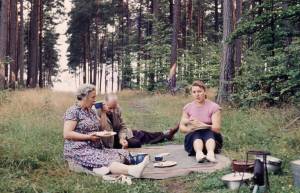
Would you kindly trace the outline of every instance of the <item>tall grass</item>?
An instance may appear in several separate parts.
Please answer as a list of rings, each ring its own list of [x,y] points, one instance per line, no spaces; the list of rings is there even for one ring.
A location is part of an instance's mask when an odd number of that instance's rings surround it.
[[[219,179],[222,175],[229,172],[229,169],[211,174],[195,174],[185,177],[161,181],[137,180],[133,186],[107,183],[96,177],[73,173],[68,170],[62,158],[63,145],[62,130],[64,111],[76,101],[72,93],[61,93],[48,90],[27,90],[1,94],[0,109],[0,192],[229,192]],[[296,125],[290,132],[283,132],[279,129],[285,125],[287,121],[295,116],[296,112],[295,108],[245,109],[234,109],[224,106],[222,127],[225,141],[225,145],[223,153],[233,159],[244,159],[246,151],[252,149],[268,150],[274,155],[284,160],[284,167],[283,172],[280,176],[271,175],[271,184],[274,192],[283,193],[297,192],[292,185],[292,179],[289,164],[291,160],[300,158],[300,132]],[[183,106],[192,99],[186,96],[152,95],[145,93],[130,91],[125,91],[119,94],[120,102],[122,107],[124,120],[130,128],[141,129],[152,131],[161,131],[173,126],[179,121]],[[184,136],[179,133],[173,143],[182,144]],[[213,97],[215,92],[210,92],[209,97]],[[246,188],[243,192],[249,192]]]

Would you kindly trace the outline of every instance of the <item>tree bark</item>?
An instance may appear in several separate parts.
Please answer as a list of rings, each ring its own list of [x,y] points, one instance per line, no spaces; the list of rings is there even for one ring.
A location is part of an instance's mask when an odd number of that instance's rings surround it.
[[[33,0],[32,11],[31,9],[30,19],[30,23],[29,42],[29,54],[28,69],[27,86],[31,88],[35,88],[37,84],[38,67],[39,55],[39,34],[38,36],[39,30],[39,9],[40,1],[38,0]]]
[[[8,15],[9,5],[9,1],[5,0],[1,0],[0,15],[0,56],[0,90],[3,90],[5,87],[5,68],[7,44],[8,26]]]
[[[241,64],[242,47],[242,40],[243,39],[239,38],[235,40],[235,63],[236,71],[238,72],[240,68]],[[242,14],[242,0],[236,0],[235,18],[235,28],[237,28],[238,24]]]
[[[220,0],[214,0],[214,22],[215,38],[215,42],[218,42],[219,24],[219,18],[218,5],[218,1]]]
[[[128,62],[128,58],[130,54],[130,47],[129,49],[127,45],[129,44],[130,36],[130,30],[131,26],[130,15],[129,4],[129,0],[126,0],[125,7],[124,6],[125,11],[126,25],[126,33],[123,34],[126,34],[125,40],[125,52],[124,59],[125,57],[124,65],[122,69],[128,72],[131,67],[131,65],[129,61]],[[131,88],[131,72],[126,74],[127,73],[122,72],[122,80],[121,89],[126,88]]]
[[[17,25],[18,27],[17,8],[17,0],[10,0],[10,15],[9,20],[10,18],[9,27],[9,52],[10,62],[9,81],[9,87],[11,88],[15,88],[17,79],[18,72],[17,63],[17,37],[18,33]]]
[[[141,58],[141,52],[140,54],[141,50],[142,46],[141,47],[142,39],[141,41],[142,37],[142,6],[143,0],[140,0],[139,3],[139,9],[138,22],[137,26],[138,30],[138,49],[137,53],[138,51],[137,60],[137,87],[140,88],[140,76],[141,66],[140,62]]]
[[[20,79],[19,77],[20,85],[23,86],[24,86],[24,9],[23,0],[19,0],[20,6],[20,20],[19,24],[18,39],[18,65],[20,72]]]
[[[232,83],[234,76],[234,51],[232,43],[229,43],[226,41],[230,34],[232,33],[233,29],[233,0],[224,0],[224,4],[223,7],[224,9],[223,14],[224,12],[223,19],[223,53],[222,57],[220,75],[219,84],[219,88],[217,98],[217,102],[221,104],[222,103],[224,103],[229,102],[230,98],[229,97],[233,90],[233,86]]]
[[[198,7],[197,22],[197,37],[198,41],[203,39],[204,35],[204,20],[205,14],[204,5],[202,1],[199,1]]]
[[[91,57],[91,30],[89,25],[87,32],[87,52],[88,66],[88,70],[89,74],[88,74],[89,79],[88,83],[91,84],[93,83],[93,67]]]
[[[99,80],[100,78],[99,84],[99,88],[101,94],[102,91],[102,79],[103,75],[102,77],[103,69],[103,49],[104,45],[105,37],[103,37],[100,44],[99,56],[100,70],[100,75]]]
[[[39,68],[39,87],[42,88],[44,87],[44,83],[43,76],[44,72],[43,67],[43,45],[42,47],[43,41],[43,5],[42,1],[44,0],[39,0],[39,32],[39,60],[38,64]],[[51,77],[50,73],[49,76]]]
[[[189,28],[190,30],[192,26],[192,15],[193,5],[193,1],[192,0],[188,0],[188,6],[187,10],[189,11],[187,11]]]
[[[83,80],[83,84],[86,84],[87,82],[86,70],[87,64],[87,58],[86,60],[87,56],[86,57],[87,53],[86,48],[87,41],[86,34],[83,34],[83,71],[82,69],[83,73],[82,71]]]
[[[250,34],[248,36],[247,45],[249,49],[252,45],[253,43],[253,36],[254,35]],[[255,4],[254,0],[250,0],[249,11],[251,12],[252,9],[254,8]],[[254,17],[254,14],[252,13],[251,14],[251,18],[253,21]]]
[[[94,61],[95,59],[94,64],[94,70],[93,68],[94,72],[93,79],[93,84],[96,85],[97,81],[97,75],[99,60],[101,60],[97,58],[101,55],[99,55],[100,48],[99,47],[99,26],[98,26],[100,21],[100,17],[98,12],[97,10],[97,14],[95,20],[95,37],[96,41],[95,50],[96,51],[95,54]]]
[[[174,8],[173,0],[170,0],[169,1],[169,8],[170,16],[169,17],[170,23],[171,25],[173,23],[173,19],[174,15],[173,17],[174,12]],[[174,0],[175,2],[177,0]]]
[[[183,8],[179,9],[183,11],[183,12],[181,20],[181,32],[182,36],[181,47],[182,48],[185,50],[186,48],[186,44],[187,28],[187,5],[186,0],[184,0],[184,2],[182,6],[181,7]]]
[[[111,69],[112,82],[111,85],[111,90],[113,93],[114,87],[114,33],[112,33],[112,62],[111,66],[112,64]]]
[[[178,36],[179,18],[178,19],[179,5],[179,0],[174,0],[173,11],[173,28],[172,37],[171,54],[171,58],[170,71],[168,79],[169,88],[172,94],[175,94],[176,82],[176,77],[177,59],[177,54]]]

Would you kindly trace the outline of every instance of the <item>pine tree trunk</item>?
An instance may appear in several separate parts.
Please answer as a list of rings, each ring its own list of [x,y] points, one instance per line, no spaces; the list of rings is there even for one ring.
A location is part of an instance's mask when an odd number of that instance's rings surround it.
[[[218,1],[220,0],[214,0],[214,22],[215,38],[215,42],[218,42],[219,24],[219,18],[218,5]]]
[[[151,64],[153,65],[147,65],[147,68],[145,68],[147,72],[147,80],[148,80],[147,84],[147,88],[149,91],[153,91],[155,87],[155,63]],[[151,21],[148,21],[147,30],[147,34],[145,34],[149,37],[151,37],[153,33],[154,30],[155,33],[155,29],[153,30],[153,21],[149,20]],[[157,2],[153,2],[153,0],[152,0],[150,4],[149,5],[148,9],[149,9],[151,14],[154,14],[154,7],[154,3],[158,3]],[[151,54],[149,53],[147,53],[145,57],[146,60],[150,61],[151,57]],[[159,13],[155,12],[155,14],[157,14]],[[156,4],[155,7],[156,8],[157,8]],[[155,15],[156,18],[157,15]],[[155,35],[157,34],[153,34]]]
[[[182,38],[181,49],[182,47],[185,51],[186,47],[186,43],[187,29],[187,7],[186,0],[184,0],[184,2],[181,9],[183,12],[181,22],[181,30]]]
[[[17,39],[18,31],[17,26],[18,26],[17,7],[17,0],[11,0],[10,3],[10,15],[9,20],[10,18],[9,27],[9,56],[11,60],[10,64],[9,81],[9,87],[11,88],[15,88],[17,79],[18,72],[17,63]]]
[[[112,80],[111,85],[111,90],[113,93],[114,87],[114,32],[112,35],[112,62],[111,66],[112,64],[111,71]]]
[[[190,30],[192,26],[192,15],[193,5],[193,1],[192,0],[188,0],[188,6],[187,11],[188,9],[187,13],[188,17],[188,24]]]
[[[3,90],[5,87],[5,60],[7,48],[7,44],[8,26],[8,15],[9,5],[9,1],[5,0],[1,0],[0,15],[0,90]]]
[[[100,94],[102,91],[102,82],[103,66],[103,50],[105,38],[104,36],[103,39],[101,41],[99,53],[99,57],[100,69],[100,75],[99,80],[100,78],[99,84]]]
[[[253,35],[251,34],[248,35],[247,44],[248,48],[250,48],[252,46],[253,42]],[[252,9],[254,8],[255,4],[254,0],[250,0],[249,11],[251,12]],[[251,14],[251,18],[253,21],[254,18],[254,14],[252,13]]]
[[[271,56],[274,57],[275,55],[275,37],[276,29],[275,22],[274,7],[274,0],[271,0],[271,14],[272,12],[271,21],[271,31],[272,43],[271,52]]]
[[[219,84],[219,88],[218,92],[217,101],[219,103],[229,102],[230,98],[229,97],[233,90],[233,86],[232,83],[234,76],[234,51],[232,43],[230,43],[226,42],[227,39],[232,32],[233,30],[233,0],[224,0],[223,11],[224,15],[223,16],[223,53],[222,57],[220,75]]]
[[[236,71],[238,72],[240,68],[241,64],[242,45],[242,40],[243,39],[239,38],[235,40],[235,63]],[[236,28],[240,19],[242,15],[242,0],[236,0],[235,18],[235,28]]]
[[[99,61],[98,57],[100,56],[99,53],[99,26],[98,26],[100,21],[100,17],[98,11],[97,14],[95,21],[95,29],[96,33],[95,36],[96,42],[95,51],[96,49],[94,60],[95,60],[94,63],[94,71],[93,84],[96,85],[97,81],[97,74]]]
[[[118,64],[118,68],[117,72],[118,70],[117,79],[117,90],[119,93],[120,89],[120,73],[119,75],[121,63],[120,60],[120,56],[118,53],[117,60]]]
[[[19,77],[20,85],[23,86],[24,86],[24,48],[25,50],[24,45],[24,9],[23,0],[19,0],[20,6],[20,20],[19,24],[18,39],[18,65],[20,72],[20,79]]]
[[[89,75],[89,79],[88,83],[91,84],[93,83],[93,67],[91,59],[91,32],[90,27],[88,27],[87,36],[87,55],[88,63]]]
[[[37,85],[38,66],[39,56],[39,34],[38,36],[39,30],[39,9],[40,1],[38,0],[33,0],[32,11],[31,9],[30,19],[30,23],[29,42],[29,54],[28,69],[27,86],[31,88],[35,88]]]
[[[87,61],[86,57],[87,59],[87,53],[86,49],[87,41],[86,34],[83,34],[83,54],[84,52],[83,59],[83,73],[82,71],[83,75],[82,74],[83,78],[83,84],[86,84],[87,82],[86,70],[87,64],[86,59]]]
[[[127,45],[129,45],[130,35],[131,22],[130,19],[129,1],[130,0],[126,0],[125,7],[125,11],[126,25],[126,29],[125,46],[125,58],[126,58],[124,62],[124,67],[121,69],[128,71],[128,69],[131,69],[131,65],[130,62],[127,57],[129,57],[130,53],[130,50]],[[123,72],[122,73],[122,84],[121,88],[131,88],[131,74],[127,74]]]
[[[39,64],[38,62],[39,70],[39,87],[42,88],[44,87],[44,83],[43,76],[44,72],[43,67],[43,45],[42,47],[43,41],[43,5],[42,1],[44,0],[40,0],[39,3],[40,3],[39,8],[40,12],[39,10]],[[48,75],[51,77],[51,74]]]
[[[171,60],[170,71],[168,79],[169,88],[172,94],[175,94],[176,82],[176,77],[177,59],[177,48],[178,36],[179,20],[178,16],[179,8],[179,0],[174,0],[173,11],[173,29],[172,36],[171,55]]]
[[[105,95],[107,92],[107,83],[108,85],[107,77],[107,73],[108,73],[107,69],[107,65],[105,65],[104,77],[105,89]]]
[[[284,49],[285,55],[286,53],[287,58],[286,63],[285,61],[287,67],[289,68],[293,66],[293,64],[292,60],[293,56],[291,52],[288,48],[291,44],[293,40],[293,30],[290,30],[293,28],[292,23],[288,20],[284,20],[283,25],[284,23],[284,29],[287,33],[285,37],[284,42],[283,44],[286,49]],[[286,1],[283,5],[283,8],[288,9],[288,4]]]
[[[174,7],[173,0],[169,0],[169,7],[170,17],[169,15],[170,24],[174,23],[173,22],[173,19],[174,15],[173,17]]]
[[[141,66],[140,62],[141,58],[141,54],[140,54],[142,46],[141,47],[142,39],[141,41],[142,35],[142,6],[143,0],[140,0],[139,3],[139,12],[137,28],[138,28],[138,47],[137,64],[137,87],[140,88],[140,76]]]
[[[197,37],[198,41],[203,39],[204,35],[204,22],[205,12],[203,2],[199,1],[198,7],[197,22]]]

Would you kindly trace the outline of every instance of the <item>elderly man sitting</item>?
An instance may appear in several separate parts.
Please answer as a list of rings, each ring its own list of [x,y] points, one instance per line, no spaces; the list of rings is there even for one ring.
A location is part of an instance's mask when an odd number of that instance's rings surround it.
[[[175,128],[171,128],[164,132],[151,132],[140,130],[132,130],[126,127],[125,123],[124,123],[122,118],[117,96],[114,94],[109,94],[105,96],[105,104],[102,109],[98,113],[100,117],[101,125],[107,125],[102,128],[104,130],[112,130],[117,133],[109,143],[106,144],[112,148],[140,148],[144,144],[153,144],[162,142],[172,140],[174,136],[179,129],[179,123]]]

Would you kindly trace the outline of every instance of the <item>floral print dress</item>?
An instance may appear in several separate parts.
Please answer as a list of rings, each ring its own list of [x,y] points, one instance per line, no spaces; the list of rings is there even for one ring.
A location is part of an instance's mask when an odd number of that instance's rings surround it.
[[[128,151],[119,149],[108,149],[104,148],[100,139],[99,142],[86,141],[82,141],[64,140],[64,158],[77,164],[90,168],[99,168],[103,166],[109,166],[113,162],[117,162],[124,163],[125,159],[129,160],[129,155]],[[100,123],[98,119],[95,111],[91,110],[87,110],[82,108],[77,104],[70,107],[66,112],[64,116],[64,121],[71,120],[75,121],[78,123],[73,131],[83,134],[88,134],[92,132],[100,131]]]

